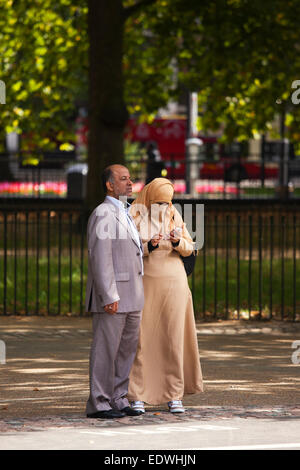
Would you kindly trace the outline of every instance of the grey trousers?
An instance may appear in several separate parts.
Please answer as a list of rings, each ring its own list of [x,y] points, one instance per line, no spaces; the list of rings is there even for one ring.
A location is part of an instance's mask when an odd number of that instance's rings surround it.
[[[139,329],[141,317],[141,312],[140,312],[118,313],[112,315],[105,313],[93,313],[93,339],[90,354],[90,393],[86,408],[86,413],[89,414],[100,411],[112,409],[120,409],[130,405],[126,397],[128,391],[129,375],[135,356],[139,337]]]

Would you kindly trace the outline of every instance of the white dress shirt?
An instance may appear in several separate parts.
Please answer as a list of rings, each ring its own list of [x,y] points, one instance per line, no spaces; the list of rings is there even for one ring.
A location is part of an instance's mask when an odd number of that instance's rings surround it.
[[[133,237],[137,243],[139,248],[141,261],[142,271],[142,275],[144,275],[143,258],[143,254],[140,237],[134,222],[129,214],[130,205],[127,201],[126,203],[128,206],[126,209],[122,200],[121,202],[120,200],[110,196],[106,196],[116,207],[126,215],[126,219],[129,227],[129,229]]]

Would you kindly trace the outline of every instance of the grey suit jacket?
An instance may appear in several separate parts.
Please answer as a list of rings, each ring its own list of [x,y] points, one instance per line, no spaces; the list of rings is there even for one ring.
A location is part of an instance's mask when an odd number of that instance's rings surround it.
[[[143,310],[144,295],[142,274],[143,270],[140,252],[142,245],[140,241],[140,246],[132,233],[126,218],[126,214],[120,211],[107,197],[104,202],[97,207],[89,217],[87,229],[88,259],[88,270],[85,305],[86,311],[91,312],[104,312],[104,306],[119,301],[118,312],[130,312]]]

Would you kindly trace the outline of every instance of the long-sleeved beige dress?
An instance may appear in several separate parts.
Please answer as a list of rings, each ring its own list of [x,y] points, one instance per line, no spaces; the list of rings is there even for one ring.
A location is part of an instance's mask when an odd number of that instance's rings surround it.
[[[170,240],[163,240],[159,242],[159,247],[149,253],[148,244],[149,238],[146,233],[156,233],[155,221],[146,220],[148,224],[145,235],[142,225],[138,226],[144,247],[144,280],[145,302],[142,317],[139,342],[135,360],[130,375],[128,397],[131,401],[138,400],[155,405],[174,400],[182,399],[185,394],[193,394],[203,391],[203,385],[194,317],[192,297],[183,263],[179,255],[187,256],[192,253],[193,247],[190,237],[179,213],[175,210],[175,225],[183,228],[183,235],[178,246],[174,248]]]

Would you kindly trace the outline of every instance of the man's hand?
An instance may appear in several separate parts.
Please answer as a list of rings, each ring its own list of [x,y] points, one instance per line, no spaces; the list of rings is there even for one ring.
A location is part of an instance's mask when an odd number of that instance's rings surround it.
[[[112,314],[112,315],[116,313],[118,309],[118,302],[114,302],[114,303],[106,305],[105,307],[104,305],[104,311],[105,309],[106,313]]]

